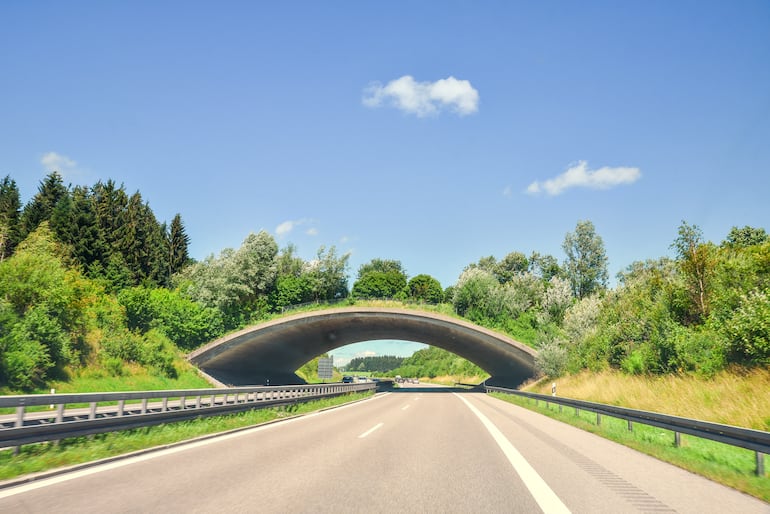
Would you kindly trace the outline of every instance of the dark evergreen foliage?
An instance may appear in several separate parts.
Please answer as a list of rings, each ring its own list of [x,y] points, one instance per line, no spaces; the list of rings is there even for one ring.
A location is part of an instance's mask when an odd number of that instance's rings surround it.
[[[78,186],[71,188],[65,187],[60,174],[53,172],[41,182],[38,192],[22,211],[15,183],[8,176],[0,185],[0,259],[9,256],[22,237],[32,232],[44,221],[48,221],[57,240],[69,247],[72,258],[90,277],[103,280],[108,291],[117,291],[124,287],[141,284],[169,285],[171,274],[179,271],[190,262],[188,251],[189,239],[185,232],[180,215],[176,215],[168,232],[165,224],[159,223],[150,207],[138,191],[129,197],[123,186],[117,186],[114,181],[98,182],[92,187]]]
[[[357,357],[352,359],[344,368],[347,372],[363,372],[386,373],[399,367],[404,360],[404,357],[390,356],[368,356],[366,357]]]
[[[39,187],[38,192],[24,208],[22,212],[21,221],[22,238],[24,238],[38,227],[42,222],[50,219],[59,201],[67,197],[69,193],[68,189],[64,184],[61,175],[57,172],[52,172],[42,181]]]
[[[0,183],[0,261],[11,255],[21,239],[20,228],[20,224],[21,204],[19,191],[15,181],[7,175]]]
[[[189,241],[189,237],[186,233],[184,225],[182,221],[181,215],[177,213],[173,218],[167,234],[168,262],[168,277],[180,271],[191,262],[188,252]]]

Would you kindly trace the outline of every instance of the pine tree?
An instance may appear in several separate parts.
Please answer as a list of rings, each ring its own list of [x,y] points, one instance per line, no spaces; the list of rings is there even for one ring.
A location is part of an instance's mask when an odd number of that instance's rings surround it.
[[[96,221],[98,233],[98,245],[101,250],[100,263],[92,268],[106,270],[108,267],[112,256],[120,253],[117,242],[119,238],[119,230],[125,221],[125,214],[128,202],[128,198],[122,185],[118,188],[113,180],[109,180],[105,183],[97,182],[92,189],[91,202]],[[120,262],[124,261],[121,255]]]
[[[168,277],[178,272],[191,262],[188,254],[189,237],[186,233],[182,220],[181,215],[177,213],[172,220],[167,236],[168,252]]]
[[[39,186],[38,192],[28,204],[24,207],[21,217],[21,235],[22,239],[36,229],[42,221],[49,221],[58,202],[69,195],[69,190],[63,183],[62,177],[57,171],[49,173]]]
[[[16,246],[20,241],[20,220],[21,206],[19,190],[15,182],[7,175],[0,183],[0,262],[12,254]]]
[[[55,209],[51,219],[51,226],[60,242],[67,244],[71,249],[73,257],[86,270],[98,262],[101,267],[106,260],[106,253],[99,235],[99,228],[89,187],[77,186],[72,191],[71,195],[61,200]]]

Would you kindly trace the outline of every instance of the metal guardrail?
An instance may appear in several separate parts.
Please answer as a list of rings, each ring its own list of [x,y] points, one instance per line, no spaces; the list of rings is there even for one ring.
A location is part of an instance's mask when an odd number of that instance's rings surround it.
[[[633,430],[633,423],[639,423],[673,431],[676,447],[680,445],[680,434],[686,434],[756,451],[756,473],[759,477],[764,475],[764,454],[770,454],[770,432],[739,427],[645,411],[638,410],[579,400],[533,393],[484,385],[486,392],[492,391],[511,394],[553,404],[575,408],[577,413],[581,410],[596,413],[597,417],[597,424],[601,424],[601,415],[627,420],[629,430]]]
[[[204,389],[101,393],[24,395],[0,396],[0,408],[15,408],[15,414],[0,416],[0,447],[19,447],[20,445],[136,428],[273,406],[284,405],[355,392],[372,390],[376,388],[376,383],[364,383],[350,384],[334,383],[299,385],[238,387],[222,389]],[[48,406],[49,411],[31,412],[26,409],[35,406]]]

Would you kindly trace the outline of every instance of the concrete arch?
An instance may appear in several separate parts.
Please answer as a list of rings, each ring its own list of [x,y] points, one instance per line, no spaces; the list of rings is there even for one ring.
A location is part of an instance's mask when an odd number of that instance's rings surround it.
[[[247,328],[214,341],[191,353],[188,360],[214,379],[228,385],[271,384],[303,383],[294,371],[316,356],[345,345],[369,340],[390,339],[420,342],[446,349],[476,364],[492,376],[487,382],[514,388],[535,375],[535,350],[503,335],[462,320],[431,312],[402,309],[362,307],[348,307],[303,313]]]

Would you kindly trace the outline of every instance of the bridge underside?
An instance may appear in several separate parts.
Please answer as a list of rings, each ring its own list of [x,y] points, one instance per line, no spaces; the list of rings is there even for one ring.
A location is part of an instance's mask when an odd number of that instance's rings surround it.
[[[280,384],[298,384],[304,381],[294,373],[298,368],[315,357],[339,347],[358,342],[385,339],[415,341],[446,349],[476,364],[492,376],[487,383],[509,387],[516,387],[536,374],[534,360],[536,352],[523,344],[499,334],[458,319],[428,312],[394,309],[351,307],[300,314],[248,328],[214,341],[190,354],[188,359],[205,373],[225,385]]]

